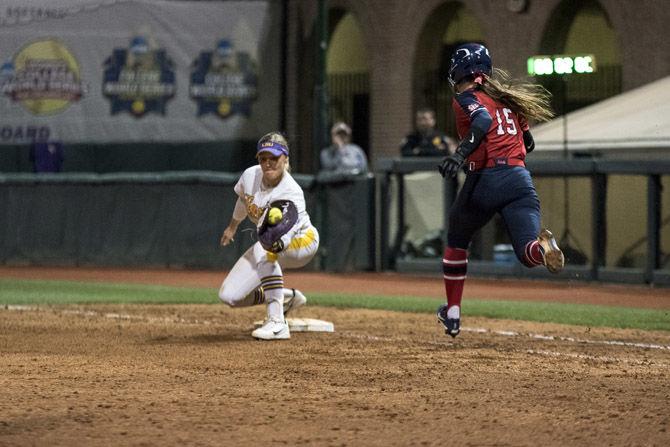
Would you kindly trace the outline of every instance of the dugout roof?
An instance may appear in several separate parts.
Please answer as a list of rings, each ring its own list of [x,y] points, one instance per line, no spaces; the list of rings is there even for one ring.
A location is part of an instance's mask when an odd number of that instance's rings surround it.
[[[635,149],[654,152],[664,149],[670,151],[670,76],[654,82],[567,114],[567,132],[565,132],[566,119],[559,117],[549,122],[533,127],[532,131],[536,144],[536,152],[548,153],[558,151],[575,151],[586,152],[590,151],[619,153],[623,149]]]

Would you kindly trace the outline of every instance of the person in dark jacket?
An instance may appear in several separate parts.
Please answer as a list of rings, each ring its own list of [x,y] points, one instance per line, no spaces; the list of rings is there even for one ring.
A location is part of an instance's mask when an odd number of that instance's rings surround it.
[[[456,147],[456,141],[435,128],[436,121],[434,110],[427,108],[421,108],[416,112],[415,123],[415,131],[405,137],[401,144],[401,154],[403,157],[412,156],[444,156],[452,154]]]

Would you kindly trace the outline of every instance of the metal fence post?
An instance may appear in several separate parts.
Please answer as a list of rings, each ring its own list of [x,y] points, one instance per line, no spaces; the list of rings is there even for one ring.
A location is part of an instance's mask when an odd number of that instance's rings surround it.
[[[598,280],[600,267],[605,265],[606,261],[606,248],[607,236],[606,213],[607,185],[607,176],[599,173],[595,173],[592,178],[592,201],[593,207],[592,230],[592,247],[593,257],[591,267],[591,275],[593,280]]]
[[[381,270],[384,271],[389,268],[389,224],[390,192],[390,171],[384,171],[380,181],[380,259]]]
[[[660,255],[660,226],[661,218],[660,214],[661,192],[661,179],[659,175],[648,175],[647,200],[647,261],[645,271],[645,281],[650,284],[654,282],[654,271],[659,267]]]

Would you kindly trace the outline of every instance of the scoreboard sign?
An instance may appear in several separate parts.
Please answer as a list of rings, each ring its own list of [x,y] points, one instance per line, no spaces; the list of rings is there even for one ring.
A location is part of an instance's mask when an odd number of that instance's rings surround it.
[[[557,74],[589,74],[596,71],[596,64],[594,55],[556,55],[552,56],[534,56],[529,58],[527,62],[528,74],[532,76],[550,75]]]

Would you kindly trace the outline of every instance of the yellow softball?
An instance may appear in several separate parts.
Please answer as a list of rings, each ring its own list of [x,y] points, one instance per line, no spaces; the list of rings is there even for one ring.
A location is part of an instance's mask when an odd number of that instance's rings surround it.
[[[276,207],[272,207],[268,212],[268,216],[267,219],[269,224],[271,225],[275,225],[280,222],[283,216],[283,215],[280,209]]]

